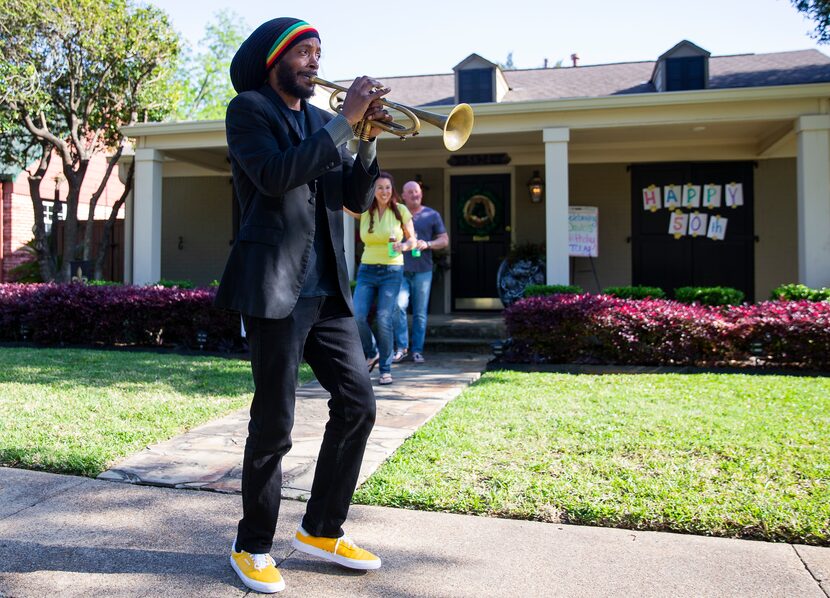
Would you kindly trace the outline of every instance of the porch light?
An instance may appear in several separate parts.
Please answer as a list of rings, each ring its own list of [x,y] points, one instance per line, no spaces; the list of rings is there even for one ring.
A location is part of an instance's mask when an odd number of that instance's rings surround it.
[[[540,176],[538,170],[534,170],[533,175],[528,181],[527,184],[531,202],[534,203],[540,203],[544,196],[544,181]]]

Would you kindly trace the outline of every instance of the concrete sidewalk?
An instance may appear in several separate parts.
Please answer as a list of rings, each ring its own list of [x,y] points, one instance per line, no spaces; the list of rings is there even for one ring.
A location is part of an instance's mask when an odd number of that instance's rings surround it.
[[[359,506],[352,507],[346,530],[355,540],[384,558],[381,571],[353,572],[293,551],[289,542],[305,508],[302,499],[308,492],[326,417],[326,393],[314,382],[298,390],[293,448],[284,461],[284,500],[273,551],[288,585],[282,596],[431,597],[500,596],[765,596],[830,598],[830,549],[648,532],[573,526]],[[55,596],[240,596],[248,593],[227,562],[240,511],[239,480],[247,420],[246,408],[166,442],[151,446],[116,465],[98,480],[0,468],[0,596],[26,597]],[[360,476],[362,481],[408,437],[458,394],[485,368],[486,355],[432,353],[426,365],[395,364],[393,386],[377,387],[378,416]]]
[[[197,427],[182,435],[149,447],[125,459],[100,475],[100,479],[177,488],[189,488],[228,492],[241,492],[242,463],[250,408],[245,407],[226,416]],[[426,362],[420,365],[407,360],[393,366],[394,384],[386,386],[377,385],[378,370],[372,374],[377,403],[377,418],[366,448],[358,483],[362,483],[412,434],[479,377],[486,367],[489,355],[453,352],[429,354]],[[283,458],[283,497],[306,499],[310,494],[316,462],[328,417],[328,402],[330,395],[314,380],[297,389],[291,451]]]
[[[304,510],[303,502],[285,500],[273,552],[288,585],[282,596],[312,597],[351,596],[359,597],[586,596],[769,596],[826,598],[830,589],[830,548],[822,548],[614,529],[594,528],[360,506],[352,507],[347,530],[356,540],[385,559],[382,569],[372,572],[352,572],[293,551],[288,542]],[[17,597],[66,596],[241,596],[247,593],[227,563],[240,507],[239,495],[124,484],[0,467],[0,595]]]

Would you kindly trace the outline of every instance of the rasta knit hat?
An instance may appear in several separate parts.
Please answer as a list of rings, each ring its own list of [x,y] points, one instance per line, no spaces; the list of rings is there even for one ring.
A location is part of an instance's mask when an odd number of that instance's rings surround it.
[[[259,88],[267,77],[267,72],[281,57],[288,50],[301,40],[313,37],[320,39],[317,30],[304,21],[295,18],[281,17],[263,23],[244,41],[233,57],[230,68],[230,76],[234,89],[239,93]]]

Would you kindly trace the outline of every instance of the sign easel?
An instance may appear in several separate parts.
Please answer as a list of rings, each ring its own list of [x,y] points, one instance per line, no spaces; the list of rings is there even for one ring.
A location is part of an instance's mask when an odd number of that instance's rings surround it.
[[[598,207],[584,206],[569,206],[568,223],[568,233],[569,255],[571,259],[572,281],[575,270],[574,265],[576,257],[588,257],[594,279],[598,292],[602,291],[596,268],[594,258],[598,256]]]

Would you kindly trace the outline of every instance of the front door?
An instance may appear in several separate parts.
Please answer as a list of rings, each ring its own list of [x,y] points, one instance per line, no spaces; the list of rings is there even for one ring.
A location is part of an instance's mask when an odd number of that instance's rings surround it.
[[[452,175],[450,185],[451,211],[451,270],[453,310],[491,310],[503,308],[497,292],[497,274],[500,263],[508,254],[510,247],[510,199],[511,179],[510,174]]]
[[[661,287],[671,297],[676,288],[687,286],[723,286],[735,288],[744,292],[749,302],[754,298],[753,165],[746,162],[718,162],[714,163],[676,163],[638,165],[632,166],[632,284]],[[706,185],[719,186],[725,196],[721,198],[721,206],[716,208],[680,208],[681,212],[690,213],[696,212],[727,219],[723,240],[708,239],[706,230],[696,236],[686,235],[675,238],[669,231],[670,211],[664,208],[654,211],[643,209],[643,190],[653,185],[664,191],[667,185],[684,185],[690,183],[704,190]],[[727,205],[725,186],[731,183],[742,183],[743,204],[734,208]]]

